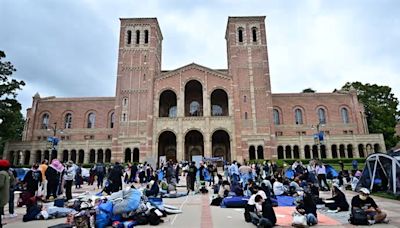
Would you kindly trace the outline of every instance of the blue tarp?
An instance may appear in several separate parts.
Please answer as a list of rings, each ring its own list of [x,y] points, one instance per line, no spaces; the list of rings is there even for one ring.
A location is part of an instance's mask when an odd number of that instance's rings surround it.
[[[294,206],[294,197],[290,196],[276,196],[277,200],[278,206]]]
[[[338,172],[330,165],[325,165],[327,175],[327,179],[333,179],[338,177]]]

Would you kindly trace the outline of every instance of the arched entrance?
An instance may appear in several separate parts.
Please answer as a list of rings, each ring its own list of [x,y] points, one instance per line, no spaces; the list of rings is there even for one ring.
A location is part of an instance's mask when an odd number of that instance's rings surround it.
[[[314,159],[319,158],[318,153],[318,146],[317,145],[313,145],[312,148],[312,155]]]
[[[326,146],[325,145],[321,145],[320,148],[321,157],[322,159],[326,159],[327,158],[326,151]]]
[[[77,154],[75,149],[74,149],[72,150],[71,151],[71,159],[75,164],[77,161]]]
[[[255,147],[254,146],[250,146],[249,149],[249,160],[253,160],[256,159],[256,154]]]
[[[195,80],[191,80],[186,84],[185,89],[185,116],[203,116],[203,92],[202,85],[199,81]]]
[[[67,162],[68,160],[68,154],[69,156],[68,150],[63,150],[63,157],[62,162]]]
[[[44,159],[48,160],[49,162],[50,158],[50,154],[49,150],[45,150],[44,153]]]
[[[138,163],[139,161],[139,157],[140,153],[138,148],[134,148],[133,153],[133,160],[131,161],[136,162]]]
[[[125,163],[131,162],[131,149],[130,148],[126,148],[125,151]]]
[[[57,157],[57,152],[58,154],[57,150],[52,150],[51,152],[51,156],[50,160],[56,159]]]
[[[95,153],[96,153],[95,149],[91,149],[89,155],[89,163],[95,163]]]
[[[292,157],[292,149],[290,145],[288,145],[285,147],[285,151],[286,159],[291,159]]]
[[[305,145],[304,149],[305,157],[306,159],[310,159],[311,158],[310,147],[309,145]]]
[[[158,161],[161,156],[165,156],[167,161],[171,160],[175,162],[177,161],[176,144],[176,136],[173,132],[169,131],[165,131],[160,134],[158,142]]]
[[[41,150],[37,150],[36,153],[36,161],[35,162],[41,163],[42,159],[42,151]]]
[[[223,157],[223,159],[230,162],[231,161],[230,144],[230,139],[229,135],[226,131],[222,130],[218,130],[213,133],[212,138],[212,156],[215,157]]]
[[[295,145],[293,149],[294,158],[297,159],[301,158],[300,157],[299,148],[299,146]]]
[[[348,158],[353,158],[353,148],[352,144],[348,144],[347,146],[347,150]]]
[[[284,151],[283,146],[278,146],[277,151],[278,155],[278,159],[283,159],[284,157]]]
[[[105,161],[106,163],[110,163],[111,161],[111,150],[110,149],[106,149],[105,154]]]
[[[257,148],[257,159],[264,159],[264,149],[262,145],[259,145]]]
[[[331,147],[332,158],[338,158],[337,145],[335,144],[334,143]]]
[[[99,163],[103,163],[104,162],[103,158],[104,160],[104,154],[103,149],[99,149],[97,153],[98,153],[97,162]]]
[[[339,149],[340,158],[346,158],[345,151],[345,146],[346,145],[340,144]]]
[[[365,157],[364,149],[364,145],[363,144],[359,144],[358,147],[359,153],[359,157]]]
[[[185,137],[185,160],[190,161],[192,160],[192,156],[193,156],[197,155],[204,156],[204,141],[202,133],[196,130],[192,130],[188,132]]]
[[[80,164],[84,163],[84,150],[80,149],[82,150],[79,150],[78,155],[78,163]]]
[[[25,154],[23,163],[24,165],[28,165],[29,163],[31,154],[29,150],[27,150],[26,152],[25,150]]]

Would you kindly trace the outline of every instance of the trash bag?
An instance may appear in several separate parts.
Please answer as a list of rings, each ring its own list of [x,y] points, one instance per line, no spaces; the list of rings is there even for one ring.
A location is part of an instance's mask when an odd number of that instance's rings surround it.
[[[142,193],[139,190],[131,188],[127,190],[122,190],[122,197],[123,199],[116,202],[114,202],[113,213],[115,214],[119,214],[128,213],[137,209],[140,203]]]

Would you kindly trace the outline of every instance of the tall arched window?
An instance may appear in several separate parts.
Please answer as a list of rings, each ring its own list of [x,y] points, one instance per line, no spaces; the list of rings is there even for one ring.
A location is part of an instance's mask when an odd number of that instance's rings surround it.
[[[96,118],[95,113],[91,112],[92,113],[89,113],[87,120],[87,128],[94,128],[95,124],[95,120]]]
[[[245,117],[246,121],[248,118],[248,114],[249,113],[245,112]]]
[[[136,32],[136,44],[139,44],[140,42],[140,32],[138,29]]]
[[[342,120],[344,124],[348,124],[349,122],[349,117],[347,108],[341,108],[341,114]]]
[[[252,40],[253,42],[257,42],[257,28],[253,27],[252,30]]]
[[[124,107],[126,107],[128,103],[128,98],[124,97],[126,98],[123,98],[123,102],[122,102]]]
[[[124,113],[122,115],[122,122],[126,122],[127,120],[127,115],[128,114]]]
[[[115,114],[113,111],[110,116],[110,128],[114,128],[115,120]]]
[[[244,29],[240,28],[238,30],[238,40],[240,43],[243,42],[243,30]]]
[[[149,39],[149,31],[147,30],[144,31],[145,36],[144,43],[147,44]]]
[[[325,124],[326,122],[326,114],[324,109],[323,108],[319,108],[318,111],[318,115],[319,123],[321,124]]]
[[[133,31],[129,30],[127,32],[127,44],[131,44],[132,32]]]
[[[303,124],[303,117],[302,110],[298,108],[295,110],[295,122],[298,126],[299,125]]]
[[[67,113],[64,118],[64,128],[67,129],[72,128],[72,115],[71,113]]]
[[[49,125],[49,115],[50,114],[46,113],[42,115],[42,120],[41,124],[42,122],[41,127],[43,129],[47,129]]]
[[[273,109],[273,117],[274,123],[275,125],[279,125],[280,124],[280,120],[279,111],[277,109]]]

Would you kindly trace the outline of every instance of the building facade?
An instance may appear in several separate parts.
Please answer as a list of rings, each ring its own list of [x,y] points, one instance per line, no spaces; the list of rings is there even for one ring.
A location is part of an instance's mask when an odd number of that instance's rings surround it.
[[[271,92],[268,52],[266,34],[265,17],[229,17],[225,34],[228,64],[227,69],[212,69],[193,63],[168,72],[161,69],[163,37],[156,18],[133,18],[121,19],[117,76],[116,97],[63,98],[34,96],[32,106],[27,110],[26,123],[22,141],[7,143],[4,156],[15,163],[28,164],[45,159],[58,158],[62,160],[72,160],[79,163],[146,161],[156,163],[160,157],[175,160],[191,160],[192,156],[199,155],[206,157],[222,157],[227,160],[318,158],[342,158],[363,157],[374,151],[385,151],[383,136],[379,134],[369,134],[362,104],[359,103],[355,91],[336,91],[332,93],[303,93],[277,94]],[[55,150],[51,150],[47,141],[49,135],[61,139]]]

